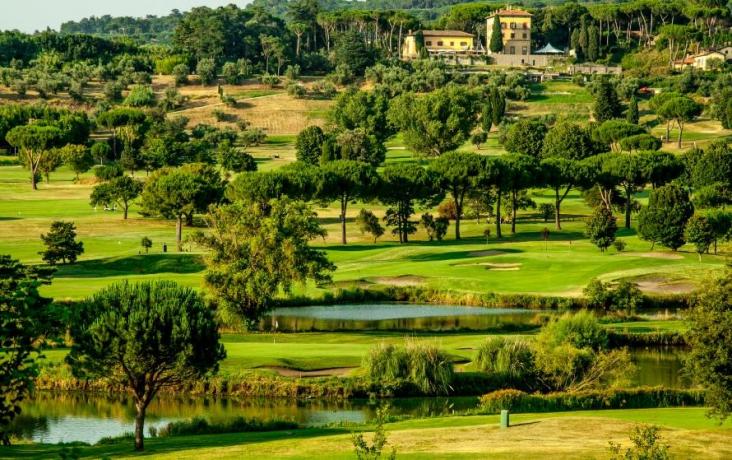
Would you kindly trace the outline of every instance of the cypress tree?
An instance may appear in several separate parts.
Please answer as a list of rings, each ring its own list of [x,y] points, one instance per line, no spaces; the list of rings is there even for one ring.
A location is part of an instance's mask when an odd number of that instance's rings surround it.
[[[580,39],[579,41],[580,31],[576,28],[572,33],[570,41],[571,48],[575,51],[575,55],[578,61],[582,59],[582,51],[580,47]]]
[[[600,123],[612,119],[622,117],[623,108],[616,91],[612,83],[606,79],[603,79],[598,82],[598,86],[595,93],[595,101],[593,109],[593,113],[596,121]]]
[[[492,112],[492,119],[493,125],[497,125],[501,123],[505,114],[506,104],[505,97],[501,91],[495,87],[491,89],[491,93],[490,97]]]
[[[493,110],[492,105],[490,97],[483,105],[481,112],[481,126],[484,133],[488,134],[492,128],[493,122]]]
[[[500,17],[496,15],[494,19],[489,45],[490,51],[494,53],[499,53],[503,51],[503,40],[501,26],[500,21]]]
[[[595,25],[591,25],[588,29],[588,36],[587,53],[587,59],[592,62],[596,61],[599,57],[599,30]]]
[[[589,38],[588,30],[586,22],[583,17],[580,28],[578,40],[579,48],[581,48],[583,56],[587,56],[588,52],[588,48]]]

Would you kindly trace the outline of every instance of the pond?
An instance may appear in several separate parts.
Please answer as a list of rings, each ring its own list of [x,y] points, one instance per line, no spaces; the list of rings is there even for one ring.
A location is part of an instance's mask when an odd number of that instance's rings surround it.
[[[672,388],[687,388],[691,385],[687,378],[682,374],[683,364],[684,349],[675,347],[654,347],[650,348],[630,349],[632,359],[637,368],[637,373],[632,382],[637,386],[664,386]]]
[[[132,430],[134,422],[134,406],[131,397],[62,392],[38,392],[35,397],[23,404],[23,413],[15,422],[13,430],[18,436],[28,440],[50,443],[79,441],[93,443],[106,436],[118,436]],[[161,427],[173,421],[199,416],[213,421],[241,417],[266,420],[277,419],[292,420],[304,425],[321,425],[335,423],[362,423],[373,419],[379,402],[364,400],[334,401],[315,400],[301,401],[266,398],[236,399],[196,397],[167,397],[158,397],[150,406],[146,426]],[[683,351],[673,348],[631,349],[632,359],[639,369],[633,383],[637,385],[681,387],[689,386],[680,376]],[[421,417],[459,412],[477,407],[477,397],[456,397],[452,398],[400,398],[389,400],[391,414]]]
[[[364,304],[278,308],[268,314],[260,323],[259,330],[266,331],[299,332],[312,331],[346,331],[369,330],[428,331],[491,330],[518,331],[537,328],[546,322],[556,312],[514,308],[489,308],[458,306],[430,305],[418,305],[386,303],[382,304]]]
[[[36,442],[51,443],[79,441],[94,443],[105,437],[117,436],[133,431],[135,410],[132,397],[69,392],[38,392],[34,397],[23,404],[23,412],[14,422],[12,431],[16,436]],[[152,426],[159,428],[171,422],[199,416],[214,422],[239,417],[267,420],[277,419],[294,421],[304,425],[315,426],[336,423],[363,423],[373,419],[381,402],[362,400],[336,401],[297,401],[285,399],[232,399],[193,397],[157,397],[147,410],[146,430]],[[423,417],[464,411],[477,407],[477,398],[471,397],[453,398],[397,398],[389,401],[391,415],[405,415]]]

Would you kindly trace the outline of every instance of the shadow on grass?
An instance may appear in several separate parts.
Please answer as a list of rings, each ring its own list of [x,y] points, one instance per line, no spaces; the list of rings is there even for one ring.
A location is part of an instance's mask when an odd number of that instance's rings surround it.
[[[93,278],[132,275],[151,275],[163,273],[191,274],[201,272],[206,268],[200,255],[189,254],[150,254],[125,257],[119,257],[102,259],[86,260],[70,265],[64,265],[58,266],[57,277],[74,278]]]
[[[99,458],[124,456],[151,457],[191,449],[217,449],[231,446],[282,440],[304,439],[317,437],[350,433],[349,430],[332,428],[308,428],[283,431],[256,433],[245,433],[154,438],[145,439],[145,451],[141,452],[135,451],[131,440],[121,440],[113,444],[89,446],[79,446],[79,458]],[[7,455],[12,458],[58,459],[64,446],[60,445],[38,444],[30,444],[3,448],[3,459]]]
[[[472,250],[474,251],[456,251],[439,253],[417,254],[405,257],[405,259],[416,262],[435,261],[454,260],[483,257],[491,255],[479,250],[478,251]],[[517,254],[525,251],[518,249],[502,249],[494,255]]]

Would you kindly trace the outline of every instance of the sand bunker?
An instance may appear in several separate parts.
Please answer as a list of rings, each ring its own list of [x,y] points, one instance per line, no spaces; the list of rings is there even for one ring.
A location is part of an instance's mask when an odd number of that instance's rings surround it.
[[[425,278],[419,276],[407,275],[392,277],[380,277],[374,278],[374,282],[381,284],[391,285],[396,286],[420,286],[426,283]]]
[[[283,377],[308,378],[336,376],[342,376],[346,375],[355,368],[353,367],[346,367],[322,369],[307,371],[298,370],[276,366],[265,366],[258,369],[264,369],[272,371]]]
[[[697,286],[689,280],[672,280],[662,277],[658,277],[654,278],[648,278],[635,282],[640,290],[646,293],[659,294],[687,294],[694,291]]]
[[[670,252],[657,252],[632,252],[622,253],[623,255],[628,256],[640,257],[649,258],[663,259],[672,260],[679,260],[683,259],[683,256],[679,254]]]

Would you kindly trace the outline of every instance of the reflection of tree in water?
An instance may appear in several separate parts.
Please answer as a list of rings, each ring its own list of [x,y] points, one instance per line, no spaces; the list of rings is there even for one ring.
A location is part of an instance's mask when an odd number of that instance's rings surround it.
[[[517,309],[504,309],[496,308],[404,305],[394,304],[378,305],[336,305],[332,306],[287,308],[279,309],[262,319],[259,325],[261,331],[277,330],[282,332],[349,331],[380,330],[405,331],[464,331],[523,332],[535,329],[546,323],[553,314],[552,312]]]
[[[665,386],[670,388],[689,387],[691,382],[683,374],[683,363],[684,349],[680,347],[649,347],[640,349],[631,349],[631,357],[638,370],[634,383],[640,386]]]
[[[162,423],[195,417],[203,417],[214,422],[240,417],[263,420],[290,420],[309,425],[368,422],[374,418],[379,402],[366,400],[294,400],[279,398],[248,398],[244,399],[203,397],[173,397],[164,395],[154,401],[150,408],[150,419]],[[127,395],[108,395],[67,392],[39,392],[24,404],[24,412],[17,420],[16,435],[25,439],[37,438],[50,440],[55,427],[56,434],[62,432],[68,436],[64,441],[74,441],[73,436],[83,434],[89,437],[89,426],[96,426],[102,436],[118,436],[131,429],[134,411],[133,401]],[[425,416],[447,414],[474,408],[477,403],[477,398],[409,398],[390,400],[391,414],[395,416]],[[120,430],[113,433],[109,430]]]
[[[48,417],[30,415],[21,413],[13,421],[8,428],[11,437],[20,439],[29,440],[33,440],[33,435],[41,433],[46,434],[49,432],[49,422]]]

